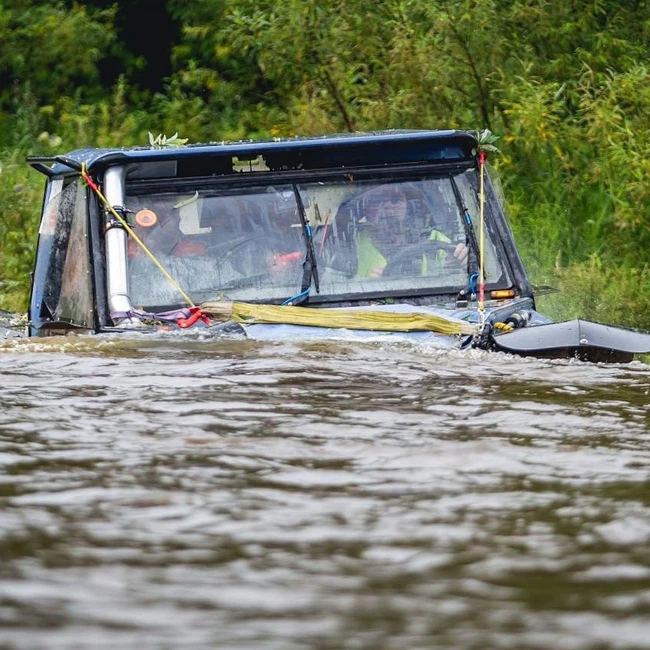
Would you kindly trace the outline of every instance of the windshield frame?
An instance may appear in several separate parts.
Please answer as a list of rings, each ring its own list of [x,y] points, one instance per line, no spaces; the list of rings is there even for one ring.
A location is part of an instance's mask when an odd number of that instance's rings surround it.
[[[271,172],[260,175],[243,174],[237,178],[204,177],[177,179],[144,179],[130,180],[126,175],[125,192],[127,196],[135,193],[177,192],[185,195],[192,192],[227,190],[231,192],[242,191],[279,184],[285,186],[298,186],[301,190],[306,185],[314,183],[331,183],[382,182],[416,180],[427,178],[444,178],[476,169],[473,161],[460,163],[412,164],[390,166],[384,169],[367,168],[335,172],[331,170],[301,172],[293,170],[289,172]],[[461,286],[457,284],[441,287],[422,286],[415,288],[379,288],[375,291],[327,293],[316,291],[312,277],[309,289],[308,300],[310,304],[349,305],[353,304],[362,305],[380,300],[416,302],[429,302],[447,299],[455,299]],[[485,200],[485,226],[503,270],[502,276],[494,281],[486,283],[486,289],[511,287],[517,285],[517,275],[513,270],[507,247],[502,240],[503,232],[498,223],[500,215],[494,215],[494,200]],[[262,298],[248,297],[249,302],[283,302],[277,298],[270,300]],[[305,240],[303,262],[308,259],[309,241]],[[473,222],[475,232],[478,224]],[[314,273],[318,273],[317,265]]]

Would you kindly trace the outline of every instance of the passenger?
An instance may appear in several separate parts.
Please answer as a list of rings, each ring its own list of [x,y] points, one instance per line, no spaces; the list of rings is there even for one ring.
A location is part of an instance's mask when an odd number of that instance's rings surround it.
[[[469,251],[465,242],[458,242],[453,251],[435,250],[432,246],[431,251],[426,252],[426,242],[433,240],[452,244],[450,237],[433,226],[431,215],[410,214],[406,192],[399,185],[382,185],[367,192],[363,199],[363,207],[365,227],[358,235],[356,248],[358,277],[379,277],[383,275],[390,263],[399,260],[402,264],[417,273],[425,273],[429,264],[441,266],[453,257],[459,265],[466,265]],[[404,264],[408,261],[409,251],[411,256],[410,265]]]

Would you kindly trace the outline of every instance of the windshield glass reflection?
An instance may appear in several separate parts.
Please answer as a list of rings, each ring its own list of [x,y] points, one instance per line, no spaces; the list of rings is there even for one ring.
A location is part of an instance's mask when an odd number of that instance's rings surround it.
[[[126,204],[135,233],[152,254],[196,303],[219,299],[283,302],[305,293],[306,285],[314,296],[317,291],[307,261],[316,265],[321,296],[355,298],[370,294],[410,291],[453,292],[465,286],[479,259],[464,222],[460,203],[466,207],[476,229],[479,222],[478,207],[474,191],[462,173],[455,178],[457,194],[449,177],[427,178],[405,181],[324,182],[230,190],[205,190],[184,195],[167,193],[128,195]],[[183,304],[183,299],[131,236],[128,245],[129,296],[134,306],[147,308]],[[509,282],[490,235],[486,231],[485,260],[485,282]],[[298,192],[303,206],[295,200]]]

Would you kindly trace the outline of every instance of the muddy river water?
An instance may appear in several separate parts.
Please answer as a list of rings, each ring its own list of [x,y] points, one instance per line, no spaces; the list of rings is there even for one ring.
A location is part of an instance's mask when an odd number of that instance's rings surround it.
[[[294,343],[97,337],[0,342],[0,649],[199,649],[276,650],[558,649],[650,648],[650,367],[640,362],[610,366],[561,361],[540,361],[474,351],[444,351],[427,344],[399,344],[385,337],[361,343],[343,340]]]

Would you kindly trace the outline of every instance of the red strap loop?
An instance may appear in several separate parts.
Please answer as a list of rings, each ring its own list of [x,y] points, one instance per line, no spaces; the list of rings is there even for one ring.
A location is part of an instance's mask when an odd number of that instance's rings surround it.
[[[202,311],[200,306],[194,306],[189,308],[189,316],[186,318],[180,318],[176,319],[176,324],[181,328],[187,328],[193,325],[200,319],[207,325],[211,324],[210,323],[208,316]]]

